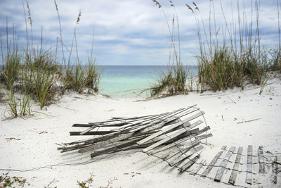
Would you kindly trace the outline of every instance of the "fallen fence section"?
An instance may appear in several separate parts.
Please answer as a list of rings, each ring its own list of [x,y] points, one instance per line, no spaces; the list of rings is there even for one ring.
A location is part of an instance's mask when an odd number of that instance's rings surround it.
[[[70,132],[70,136],[87,136],[88,139],[62,144],[63,145],[57,149],[64,152],[76,151],[80,153],[89,153],[91,158],[107,154],[113,154],[117,152],[138,149],[149,155],[155,156],[165,161],[171,166],[178,167],[181,173],[186,171],[197,162],[204,147],[203,142],[206,143],[208,137],[213,135],[209,133],[210,127],[204,122],[204,113],[195,105],[169,112],[153,115],[148,115],[136,117],[115,117],[103,122],[96,122],[85,124],[73,124],[74,129],[81,128],[85,130],[79,131],[74,131]]]

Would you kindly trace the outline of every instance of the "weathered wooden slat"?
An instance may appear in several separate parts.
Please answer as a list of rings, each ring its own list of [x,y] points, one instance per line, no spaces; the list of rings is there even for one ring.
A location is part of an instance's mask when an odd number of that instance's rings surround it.
[[[186,133],[186,129],[184,128],[182,128],[182,129],[174,131],[173,133],[172,131],[172,134],[150,146],[144,149],[143,148],[143,152],[148,152],[148,151],[153,149],[171,140],[176,138],[185,133]],[[188,134],[197,133],[199,132],[199,129],[196,129],[189,131]]]
[[[131,135],[133,134],[119,134],[118,136],[110,138],[106,140],[102,140],[98,142],[94,143],[93,143],[89,146],[78,150],[79,153],[82,153],[87,152],[92,150],[96,150],[100,148],[106,147],[109,144],[114,143],[118,141],[125,140],[133,136]]]
[[[207,133],[209,134],[198,135],[200,136],[195,136],[196,139],[201,140],[208,138],[213,136],[212,133]]]
[[[181,139],[180,137],[178,140],[168,142],[168,144],[163,146],[159,148],[155,148],[155,149],[149,151],[148,154],[152,155],[166,150],[172,147],[177,147],[183,144],[187,141],[188,144],[192,139],[193,137],[194,139],[195,135],[183,135]],[[196,140],[198,140],[198,141],[205,138],[212,136],[213,135],[210,134],[206,135],[201,135],[197,137],[196,135]],[[193,129],[194,128],[198,125],[203,121],[199,120],[193,123],[192,124],[189,128]]]
[[[177,149],[176,152],[170,154],[165,157],[166,162],[171,166],[175,166],[179,161],[181,161],[190,156],[198,151],[199,151],[203,148],[199,148],[199,146],[200,142],[196,141],[192,143],[191,142],[188,146]]]
[[[188,160],[188,162],[186,162],[183,166],[179,168],[180,173],[182,173],[187,170],[195,163],[196,163],[196,161],[200,158],[200,154],[198,154]]]
[[[228,183],[232,185],[234,185],[236,180],[239,168],[241,158],[243,150],[243,147],[239,147],[238,150],[236,157],[235,162],[233,166],[233,167]]]
[[[198,121],[197,121],[191,125],[190,125],[188,121],[187,123],[185,120],[177,123],[175,123],[170,125],[162,130],[161,130],[158,132],[138,142],[139,145],[143,144],[148,141],[154,138],[169,132],[170,131],[174,129],[180,127],[178,126],[182,126],[186,127],[187,131],[195,127],[196,126],[197,126],[204,122],[200,120]]]
[[[170,141],[160,147],[154,149],[148,152],[149,155],[153,155],[159,153],[164,152],[172,148],[180,147],[184,146],[182,147],[188,147],[190,146],[197,141],[200,141],[197,139],[193,139],[193,135],[190,135],[185,137],[183,136],[184,137],[177,139],[179,140]]]
[[[235,148],[233,145],[228,151],[226,154],[226,155],[223,159],[220,164],[220,168],[217,171],[215,176],[214,181],[219,182],[220,182],[224,172],[226,168],[228,162],[235,150]]]
[[[194,175],[198,174],[198,173],[202,167],[206,164],[206,160],[201,160],[200,164],[199,162],[198,165],[191,173],[190,171],[190,175]]]
[[[115,132],[113,131],[91,131],[84,134],[85,135],[103,135]],[[80,132],[72,131],[71,133],[70,131],[70,136],[84,136],[80,134],[82,133]]]
[[[207,167],[203,172],[201,175],[201,177],[205,177],[209,174],[213,167],[216,163],[219,158],[223,153],[225,151],[219,151],[212,160]],[[227,146],[222,146],[225,147]]]
[[[177,159],[181,154],[190,149],[200,144],[201,143],[197,140],[193,141],[191,141],[185,142],[180,145],[173,147],[170,148],[166,150],[161,151],[163,152],[159,152],[151,155],[156,156],[162,159],[167,161],[171,159],[172,160],[171,158],[173,158]]]
[[[158,132],[149,136],[150,137],[147,137],[144,139],[138,142],[139,145],[143,144],[148,141],[158,136],[165,134],[167,132],[180,126],[183,125],[184,122],[179,122],[177,123],[176,123],[169,125],[169,127],[163,130],[161,130]]]
[[[167,161],[168,162],[170,166],[177,166],[186,159],[190,157],[192,155],[201,151],[204,147],[202,145],[198,145],[200,146],[193,147],[187,150],[188,151],[183,151],[182,155],[180,156],[176,159],[174,158]]]
[[[123,148],[131,145],[135,143],[141,139],[133,139],[135,140],[125,141],[120,142],[117,144],[113,144],[110,146],[106,148],[101,148],[103,149],[96,150],[92,153],[91,154],[91,158],[104,154],[108,152],[111,152],[122,149]]]
[[[162,126],[157,126],[157,128],[160,128],[178,119],[180,115],[178,114],[185,113],[183,114],[187,115],[199,110],[198,108],[193,108],[193,106],[192,106],[188,108],[184,111],[181,111],[172,115],[169,116],[163,120],[160,121],[163,123]],[[151,124],[146,125],[133,130],[135,132],[141,131],[144,132],[149,131],[151,130],[151,126],[152,126],[155,124],[159,123],[159,121],[157,122],[151,122]],[[191,109],[191,111],[188,110]],[[152,127],[152,129],[153,128],[155,127]]]
[[[159,155],[157,156],[166,160],[170,166],[172,166],[178,162],[179,160],[183,160],[185,157],[190,155],[199,150],[203,149],[203,145],[202,148],[200,147],[193,149],[191,149],[200,144],[200,140],[196,138],[193,142],[191,139],[191,138],[187,139],[185,140],[187,141],[182,142],[181,145],[178,144],[171,149],[169,148],[171,147],[166,148],[166,146],[164,146],[160,148],[162,152],[165,152],[167,149],[169,153],[164,156],[159,156]],[[207,135],[202,135],[201,139],[203,139],[209,136],[211,136],[211,134],[205,134]],[[157,155],[158,152],[153,152],[149,154],[156,155]],[[176,149],[172,152],[169,151],[174,148]],[[189,152],[187,151],[192,150]],[[164,148],[166,149],[161,149]],[[190,153],[191,152],[193,153]]]
[[[263,147],[261,146],[259,146],[258,151],[258,155],[259,169],[259,173],[263,173],[264,175],[265,171],[265,165],[264,158]]]
[[[252,165],[253,151],[253,147],[252,145],[248,145],[247,152],[247,166],[246,179],[245,181],[246,183],[251,185],[252,183],[252,171],[253,165],[252,167],[253,163]]]
[[[92,125],[90,124],[73,124],[72,127],[92,127]]]

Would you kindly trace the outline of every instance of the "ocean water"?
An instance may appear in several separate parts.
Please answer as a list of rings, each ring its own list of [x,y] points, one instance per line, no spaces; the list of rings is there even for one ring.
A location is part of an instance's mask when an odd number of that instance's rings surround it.
[[[98,66],[98,69],[101,73],[100,88],[100,92],[103,94],[115,97],[130,96],[144,95],[148,95],[148,92],[140,93],[144,90],[151,87],[161,76],[164,73],[171,67],[167,66]],[[197,66],[184,66],[190,72],[191,72],[193,76],[197,75]]]

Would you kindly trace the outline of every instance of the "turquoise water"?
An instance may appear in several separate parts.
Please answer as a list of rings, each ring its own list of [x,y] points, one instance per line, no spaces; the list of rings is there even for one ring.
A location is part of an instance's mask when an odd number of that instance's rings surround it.
[[[142,90],[149,88],[160,78],[162,74],[168,70],[169,66],[98,66],[98,68],[101,73],[100,88],[100,92],[103,94],[122,97],[123,96],[134,96],[139,95]],[[197,66],[186,66],[186,69],[190,71],[193,75],[197,75]],[[145,93],[141,95],[148,94]]]

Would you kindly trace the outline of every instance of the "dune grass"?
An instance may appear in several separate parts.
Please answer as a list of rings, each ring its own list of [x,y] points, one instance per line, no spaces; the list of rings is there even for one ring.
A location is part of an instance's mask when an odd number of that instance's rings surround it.
[[[89,60],[89,62],[87,68],[87,72],[85,78],[85,85],[86,87],[94,90],[94,92],[98,92],[99,90],[98,85],[99,87],[100,73],[98,71],[94,60],[93,62]]]
[[[98,92],[99,76],[96,66],[94,63],[89,63],[89,64],[82,67],[81,63],[74,66],[71,66],[67,67],[65,74],[63,78],[64,87],[66,90],[70,90],[75,91],[79,93],[82,93],[84,89],[89,88],[87,89],[91,89],[95,92]]]
[[[46,52],[42,53],[33,55],[27,54],[25,59],[25,63],[23,69],[23,86],[24,92],[31,96],[33,100],[38,101],[41,109],[45,106],[50,104],[54,100],[55,94],[54,86],[55,78],[58,72],[58,69],[52,56]]]
[[[8,100],[9,114],[10,112],[11,117],[17,118],[18,117],[23,117],[31,115],[31,110],[30,97],[27,95],[22,95],[20,99],[17,99],[14,93],[15,92],[10,91],[9,93]]]
[[[198,63],[199,69],[198,74],[201,87],[201,91],[208,90],[218,91],[219,90],[225,90],[230,88],[239,87],[243,89],[246,84],[250,84],[259,85],[263,84],[268,71],[274,67],[279,67],[279,53],[275,53],[280,51],[278,48],[272,57],[271,50],[263,48],[261,42],[259,13],[260,15],[260,6],[259,1],[253,1],[250,16],[245,16],[245,12],[241,12],[239,1],[237,1],[237,20],[227,20],[225,16],[222,4],[220,4],[221,10],[216,10],[214,7],[216,2],[210,1],[210,10],[208,19],[203,19],[200,15],[200,8],[194,3],[191,5],[186,4],[187,8],[193,15],[197,23],[200,54],[198,57]],[[218,25],[216,19],[216,14],[221,14],[224,18],[224,23]]]
[[[150,92],[150,97],[161,96],[168,96],[182,94],[187,94],[188,90],[186,86],[186,81],[188,76],[188,72],[182,62],[181,55],[181,47],[180,32],[179,28],[180,28],[179,20],[175,6],[175,4],[171,1],[169,1],[170,5],[168,6],[173,7],[171,23],[161,3],[156,0],[152,0],[156,7],[163,11],[162,12],[166,20],[166,24],[169,32],[170,46],[169,65],[170,67],[168,71],[163,73],[160,79],[151,87]]]
[[[204,89],[205,85],[211,89],[211,90],[216,91],[221,90],[225,90],[229,88],[239,87],[243,88],[246,81],[249,83],[254,84],[261,85],[262,80],[266,73],[266,66],[258,62],[257,56],[249,53],[250,52],[245,52],[242,56],[237,58],[228,48],[224,47],[223,48],[215,49],[215,52],[209,57],[201,56],[199,60],[199,81]]]
[[[94,61],[89,61],[89,64],[85,66],[81,64],[79,60],[78,47],[76,33],[76,28],[80,21],[81,13],[80,11],[75,24],[74,33],[77,63],[73,67],[71,60],[75,58],[71,57],[74,44],[73,42],[70,48],[66,46],[63,40],[63,35],[58,4],[54,0],[59,22],[59,37],[55,39],[60,42],[60,46],[58,46],[58,42],[48,50],[44,49],[44,42],[43,29],[41,32],[40,46],[34,44],[33,40],[36,34],[32,30],[33,25],[30,7],[27,1],[22,3],[25,14],[26,40],[26,46],[16,40],[16,28],[9,29],[8,18],[6,24],[6,39],[5,43],[0,39],[2,60],[4,63],[3,69],[0,73],[0,82],[5,85],[8,91],[8,107],[13,117],[24,116],[30,114],[31,108],[30,104],[32,100],[38,103],[41,109],[55,102],[65,90],[71,90],[82,93],[85,88],[91,89],[93,93],[98,92],[98,87],[100,74],[98,72]],[[69,61],[67,67],[66,65],[67,52]],[[91,59],[94,59],[92,52],[90,55]],[[22,96],[18,100],[16,96]],[[61,51],[59,53],[58,50],[61,46]],[[62,60],[58,59],[62,56]]]
[[[13,88],[15,82],[17,81],[18,77],[19,70],[20,64],[20,59],[19,55],[17,51],[15,51],[10,54],[7,55],[4,62],[4,69],[2,73],[2,78],[3,76],[4,83],[9,91],[10,90]]]
[[[187,72],[185,67],[181,64],[177,64],[177,65],[170,67],[170,69],[165,73],[163,73],[162,77],[159,79],[157,83],[153,86],[152,87],[150,91],[151,96],[156,96],[163,95],[168,96],[182,94],[187,94],[188,92],[186,86]]]

